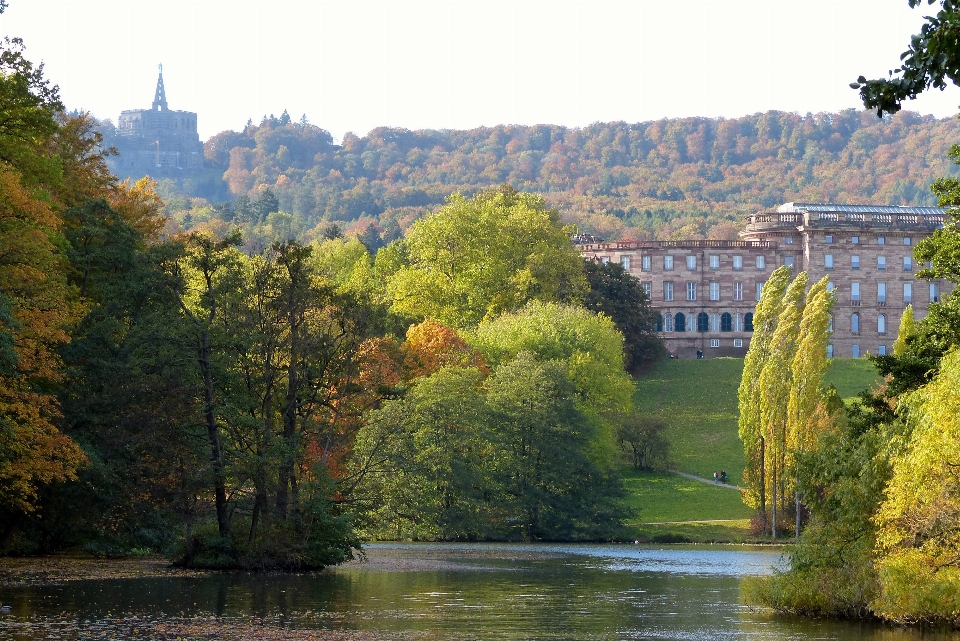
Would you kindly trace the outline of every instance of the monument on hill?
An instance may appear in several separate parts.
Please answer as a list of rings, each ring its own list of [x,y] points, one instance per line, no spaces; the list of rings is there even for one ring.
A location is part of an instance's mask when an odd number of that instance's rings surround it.
[[[117,175],[137,177],[147,174],[154,177],[176,177],[189,175],[203,169],[203,146],[197,130],[197,114],[193,112],[168,109],[161,66],[157,82],[154,99],[150,109],[123,110],[119,118],[114,145],[121,154],[111,162]]]

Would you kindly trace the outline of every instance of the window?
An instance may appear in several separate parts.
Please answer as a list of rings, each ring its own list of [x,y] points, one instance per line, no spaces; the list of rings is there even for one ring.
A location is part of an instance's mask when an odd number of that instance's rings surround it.
[[[664,318],[663,314],[659,314],[656,323],[655,331],[658,332],[663,332]]]
[[[739,301],[743,300],[743,284],[740,282],[736,282],[734,285],[734,300]]]
[[[904,304],[912,302],[912,283],[903,283],[903,300]]]
[[[939,289],[937,283],[929,283],[929,302],[934,303],[939,302]]]
[[[792,268],[794,265],[794,257],[792,256],[787,256],[785,257],[784,258],[784,265]]]
[[[601,263],[605,265],[608,264],[609,264],[610,260],[609,257],[604,256],[606,257],[601,257]]]
[[[710,327],[712,332],[720,332],[720,315],[715,313],[710,315]]]
[[[664,301],[674,301],[674,282],[663,282],[663,289]]]
[[[709,255],[709,263],[710,269],[719,269],[720,258],[719,255]]]
[[[860,316],[857,312],[851,315],[851,333],[858,334],[860,331]]]
[[[686,299],[689,301],[693,301],[697,300],[697,283],[693,282],[688,282],[686,286],[686,292],[687,294]]]
[[[878,348],[877,354],[880,355],[886,355],[886,346],[881,344]]]
[[[641,267],[642,271],[652,271],[652,261],[650,255],[643,255],[641,259]]]
[[[711,339],[710,342],[710,347],[713,348],[719,348],[720,346],[720,340],[718,339]]]
[[[886,318],[884,314],[878,315],[877,330],[879,334],[886,334]]]
[[[851,239],[851,243],[854,244],[859,244],[859,236],[852,236]]]
[[[903,271],[912,271],[912,256],[905,256],[903,259]]]
[[[652,299],[651,298],[652,286],[652,282],[644,282],[640,284],[648,300]]]
[[[687,330],[686,323],[686,319],[683,313],[678,312],[674,318],[674,324],[676,332],[684,332]]]
[[[741,255],[733,255],[733,270],[742,270],[743,266],[743,259]]]
[[[828,254],[824,256],[825,264],[825,269],[833,269],[834,265],[833,259],[833,255]]]
[[[878,303],[886,303],[886,283],[877,283],[877,299]]]
[[[709,331],[709,319],[708,314],[704,312],[700,312],[697,317],[697,332],[705,332]]]
[[[743,317],[739,314],[734,315],[734,324],[733,331],[738,332],[743,332]]]
[[[852,357],[857,358],[861,357],[860,356],[860,346],[858,345],[853,345],[852,348]]]
[[[827,358],[833,358],[834,347],[832,344],[828,344],[827,347]]]
[[[664,266],[664,270],[673,270],[673,256],[663,256]]]
[[[833,236],[831,235],[826,235],[824,238],[824,242],[829,244],[834,242]]]
[[[851,258],[851,268],[855,270],[859,270],[860,268],[860,259],[859,255],[852,255]]]
[[[827,318],[829,318],[828,323],[828,331],[833,332],[834,330],[834,318],[832,314]]]
[[[910,237],[904,237],[903,240],[903,245],[908,246],[909,246],[913,243],[912,242]]]
[[[877,244],[880,245],[884,245],[885,243],[885,237],[881,236],[877,238]]]
[[[720,331],[725,332],[729,332],[733,331],[733,319],[731,314],[725,311],[720,318]]]
[[[674,320],[672,315],[668,313],[665,317],[664,328],[664,332],[674,332]]]
[[[711,301],[720,301],[720,284],[717,282],[711,282],[709,286],[709,295]]]
[[[686,265],[688,270],[696,270],[697,266],[697,257],[694,255],[690,255],[686,257]]]
[[[763,256],[757,256],[756,259],[756,268],[757,270],[761,270],[765,269],[765,257]]]
[[[754,316],[752,312],[748,312],[748,313],[744,315],[744,331],[749,332],[754,332],[753,321]]]
[[[784,238],[784,243],[787,244],[793,244],[794,240],[795,239],[791,236],[789,236]]]
[[[877,259],[877,269],[880,270],[886,270],[886,260],[884,256],[878,256]]]
[[[856,302],[860,301],[860,282],[852,282],[851,285],[851,301]]]
[[[620,260],[621,266],[624,270],[629,271],[631,262],[630,256],[621,256]]]
[[[743,346],[743,339],[734,339],[733,343],[735,348],[742,348]]]
[[[829,292],[833,292],[835,288],[833,283],[829,281],[828,280],[827,287],[827,291]]]
[[[759,283],[756,283],[756,301],[760,301],[762,293],[763,284],[765,284],[761,282],[757,282]]]

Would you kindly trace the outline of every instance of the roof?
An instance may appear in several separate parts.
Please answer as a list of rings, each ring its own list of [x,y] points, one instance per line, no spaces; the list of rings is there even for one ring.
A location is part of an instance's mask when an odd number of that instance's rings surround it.
[[[894,206],[886,205],[849,205],[822,203],[808,203],[790,202],[782,205],[777,209],[777,213],[800,213],[811,212],[818,213],[827,212],[850,213],[908,214],[913,215],[936,215],[941,216],[947,213],[947,209],[936,207]]]

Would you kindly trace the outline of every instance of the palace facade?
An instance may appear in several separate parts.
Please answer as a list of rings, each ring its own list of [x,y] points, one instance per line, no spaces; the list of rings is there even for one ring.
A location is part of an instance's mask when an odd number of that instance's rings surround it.
[[[944,225],[945,211],[941,208],[801,203],[786,203],[775,211],[749,215],[739,240],[589,242],[579,245],[585,259],[618,263],[641,282],[660,318],[658,329],[673,357],[695,358],[699,350],[705,357],[745,355],[752,335],[753,314],[764,282],[782,264],[807,273],[812,283],[827,275],[836,298],[829,356],[853,357],[890,352],[898,331],[901,314],[907,305],[912,303],[916,320],[925,317],[929,306],[952,286],[944,280],[917,280],[914,275],[919,268],[913,256],[914,244]]]

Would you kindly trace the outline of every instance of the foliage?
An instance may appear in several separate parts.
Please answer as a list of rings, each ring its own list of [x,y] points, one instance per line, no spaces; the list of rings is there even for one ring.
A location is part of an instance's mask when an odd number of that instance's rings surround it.
[[[436,213],[416,223],[403,241],[405,262],[389,277],[388,289],[396,312],[435,319],[452,327],[468,327],[506,312],[515,311],[531,300],[550,302],[577,302],[587,290],[581,259],[560,224],[557,212],[547,208],[539,196],[519,193],[508,187],[480,193],[469,201],[456,194]]]
[[[206,143],[208,161],[234,191],[236,216],[228,222],[245,226],[245,238],[257,238],[252,220],[239,215],[241,199],[256,199],[264,187],[272,188],[283,211],[298,219],[304,243],[319,239],[330,222],[338,223],[347,237],[358,235],[373,222],[385,243],[429,211],[436,211],[453,192],[468,196],[505,183],[520,191],[542,193],[548,207],[561,210],[563,223],[575,223],[580,231],[610,239],[735,239],[744,215],[790,201],[823,202],[878,202],[907,205],[934,204],[927,187],[937,177],[951,173],[945,154],[956,134],[956,119],[937,119],[904,111],[880,120],[868,111],[847,110],[837,113],[799,114],[772,111],[733,118],[680,118],[634,123],[597,123],[581,128],[504,125],[466,130],[418,130],[379,127],[362,137],[348,136],[339,147],[333,146],[328,134],[315,127],[266,121],[239,132],[222,132]],[[181,198],[169,213],[188,230],[214,216],[213,207],[192,198]],[[211,197],[185,179],[178,188],[188,197]]]
[[[665,346],[656,332],[657,315],[639,281],[627,273],[620,264],[585,262],[585,270],[590,289],[585,298],[584,305],[587,309],[604,314],[612,319],[623,336],[625,347],[624,358],[626,370],[636,373],[649,366],[666,353]]]
[[[908,346],[908,342],[916,333],[916,326],[912,304],[908,304],[901,315],[897,338],[893,344],[893,356],[902,356],[906,351]]]
[[[960,60],[956,48],[956,42],[960,32],[960,5],[954,0],[927,0],[928,5],[939,3],[940,9],[935,16],[928,16],[919,33],[912,36],[908,49],[900,56],[901,66],[891,71],[889,79],[867,80],[863,75],[850,85],[852,89],[859,89],[864,106],[869,109],[876,109],[878,116],[896,113],[902,108],[902,102],[907,99],[913,100],[924,91],[933,88],[944,90],[948,82],[955,85],[960,79]],[[908,0],[909,6],[913,8],[923,5],[923,0]]]
[[[629,454],[634,469],[652,471],[661,471],[667,469],[669,462],[669,442],[665,435],[666,423],[661,419],[638,416],[634,414],[625,418],[618,429],[617,436],[620,447],[626,451],[629,447]]]

